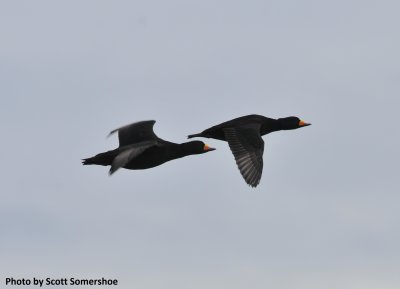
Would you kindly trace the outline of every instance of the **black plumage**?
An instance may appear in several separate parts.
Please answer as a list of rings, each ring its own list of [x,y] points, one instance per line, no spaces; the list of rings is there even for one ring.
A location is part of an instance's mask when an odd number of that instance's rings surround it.
[[[264,142],[261,136],[265,135],[274,131],[296,129],[302,127],[311,125],[302,121],[296,117],[290,117],[275,119],[270,118],[259,115],[247,115],[220,124],[207,129],[202,132],[197,134],[189,135],[188,138],[199,137],[213,138],[220,140],[227,141],[236,161],[238,167],[247,184],[253,187],[257,186],[261,179],[263,167],[263,162]]]
[[[179,144],[166,141],[160,138],[154,133],[153,128],[155,120],[137,122],[114,130],[109,134],[111,135],[118,132],[119,144],[119,148],[98,154],[94,157],[83,159],[83,165],[101,165],[105,166],[112,165],[109,171],[110,175],[120,168],[124,168],[134,170],[145,169],[155,167],[168,161],[184,157],[189,155],[200,154],[214,150],[200,141],[195,141]]]

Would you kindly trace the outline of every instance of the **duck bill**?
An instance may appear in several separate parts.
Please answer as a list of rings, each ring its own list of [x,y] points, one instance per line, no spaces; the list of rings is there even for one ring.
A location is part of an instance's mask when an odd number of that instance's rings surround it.
[[[217,149],[210,147],[206,144],[205,143],[203,150],[206,151],[212,151]]]
[[[301,120],[300,119],[299,126],[302,127],[311,125],[311,123],[307,123]]]

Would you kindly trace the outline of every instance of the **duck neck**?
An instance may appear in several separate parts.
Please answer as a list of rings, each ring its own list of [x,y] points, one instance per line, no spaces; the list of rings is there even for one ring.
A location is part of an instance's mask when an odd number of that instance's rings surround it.
[[[283,129],[279,121],[275,119],[268,119],[268,122],[263,124],[261,127],[261,135],[269,134],[269,133],[281,130]]]
[[[177,146],[177,155],[179,155],[179,157],[184,157],[189,155],[196,154],[193,151],[193,146],[189,143],[182,143]]]
[[[167,153],[167,158],[170,160],[180,158],[193,154],[194,153],[190,150],[190,146],[189,146],[185,143],[179,144],[173,143],[175,144],[171,145]]]

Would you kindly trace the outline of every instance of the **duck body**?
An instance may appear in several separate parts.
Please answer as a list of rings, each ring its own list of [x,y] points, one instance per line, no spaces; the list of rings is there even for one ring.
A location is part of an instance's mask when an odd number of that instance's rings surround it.
[[[224,141],[227,141],[224,130],[229,128],[242,127],[252,126],[256,125],[259,126],[259,131],[260,135],[265,135],[272,132],[280,130],[279,122],[275,119],[269,118],[261,115],[251,114],[253,115],[248,115],[236,118],[222,123],[209,128],[198,134],[189,135],[188,138],[197,137],[201,137],[212,138]]]
[[[143,122],[134,123],[115,130],[110,133],[111,134],[118,132],[120,146],[115,149],[95,155],[94,157],[83,159],[83,165],[94,165],[111,166],[110,175],[120,168],[134,170],[141,170],[155,167],[169,161],[190,155],[199,154],[214,150],[203,143],[198,141],[193,141],[181,144],[166,141],[156,136],[153,131],[153,126],[156,121],[141,121]]]
[[[141,154],[134,159],[123,166],[123,168],[133,170],[149,169],[160,165],[166,162],[176,159],[181,158],[187,156],[182,152],[180,144],[168,143],[168,145],[163,145],[150,147]],[[84,159],[84,165],[100,165],[107,166],[111,165],[116,156],[122,152],[126,149],[129,149],[129,147],[124,148],[119,148],[102,153],[90,158]]]
[[[263,167],[263,161],[264,143],[262,136],[276,131],[296,129],[302,127],[311,125],[302,121],[296,117],[289,117],[276,119],[270,118],[260,115],[252,114],[233,119],[211,127],[205,130],[200,133],[189,135],[188,138],[199,137],[213,138],[218,140],[227,141],[236,161],[238,167],[247,184],[255,188],[260,183]]]
[[[152,168],[160,165],[172,160],[181,158],[190,155],[190,153],[185,154],[180,144],[173,143],[169,142],[161,142],[160,145],[151,147],[140,155],[133,161],[127,164],[124,168],[132,170],[145,169]]]

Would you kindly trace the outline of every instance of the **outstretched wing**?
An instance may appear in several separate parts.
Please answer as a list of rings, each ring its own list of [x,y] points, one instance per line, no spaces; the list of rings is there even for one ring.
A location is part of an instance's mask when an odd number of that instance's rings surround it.
[[[153,127],[156,121],[154,120],[147,121],[142,121],[134,123],[121,127],[110,132],[109,136],[117,132],[118,132],[119,143],[119,147],[121,147],[141,142],[146,141],[156,140],[158,139],[157,135],[153,132]]]
[[[227,128],[223,129],[225,137],[235,158],[238,167],[247,184],[255,188],[259,183],[262,175],[263,165],[263,160],[264,142],[261,137],[260,132],[260,127],[259,123],[254,125],[249,125],[233,128]]]
[[[123,167],[135,158],[151,147],[152,147],[157,144],[157,141],[152,140],[154,141],[145,141],[130,145],[120,152],[114,159],[112,163],[109,172],[110,176],[111,175],[120,168]]]

